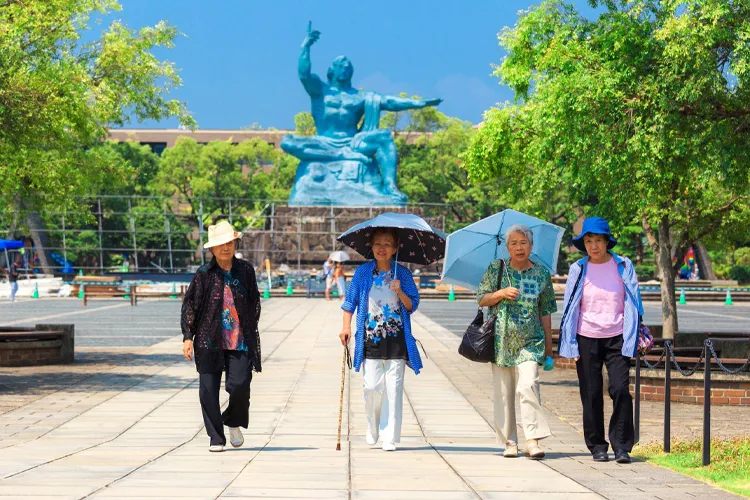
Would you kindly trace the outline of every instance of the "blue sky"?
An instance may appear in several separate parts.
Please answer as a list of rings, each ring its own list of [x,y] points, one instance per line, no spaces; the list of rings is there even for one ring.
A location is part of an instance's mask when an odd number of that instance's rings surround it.
[[[447,114],[477,123],[485,110],[499,102],[512,99],[512,93],[491,75],[491,65],[501,62],[503,54],[496,37],[503,27],[515,25],[519,10],[526,9],[535,2],[512,0],[380,0],[376,1],[302,0],[202,0],[121,0],[124,10],[113,15],[133,29],[167,20],[185,34],[174,49],[157,52],[159,56],[174,62],[181,71],[184,86],[172,95],[186,102],[201,128],[239,128],[256,122],[264,127],[293,128],[293,115],[309,108],[309,100],[296,76],[296,63],[309,19],[322,34],[320,41],[312,48],[313,70],[323,77],[330,61],[338,55],[346,55],[354,63],[354,86],[389,94],[402,92],[445,99],[440,109]],[[133,123],[129,127],[176,127],[176,121]],[[574,1],[584,12],[590,12],[584,0]]]

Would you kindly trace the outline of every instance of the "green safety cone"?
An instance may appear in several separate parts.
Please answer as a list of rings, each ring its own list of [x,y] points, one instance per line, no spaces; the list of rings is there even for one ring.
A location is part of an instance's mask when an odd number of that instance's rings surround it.
[[[33,299],[38,299],[39,297],[38,285],[35,282],[34,290],[31,297]]]
[[[79,289],[78,297],[79,299],[83,299],[84,297],[84,285],[85,284],[81,283]]]
[[[733,305],[731,294],[730,290],[728,288],[727,291],[725,301],[725,305],[730,306],[728,305]]]
[[[79,270],[78,276],[83,276],[83,271],[84,270],[80,269]]]
[[[290,296],[293,295],[293,287],[292,280],[289,280],[286,292],[286,295]]]
[[[454,301],[456,300],[455,296],[455,292],[453,284],[452,286],[451,284],[449,293],[448,298],[449,301]]]
[[[680,289],[682,290],[681,291],[679,299],[679,304],[683,304],[682,305],[686,304],[686,299],[684,287]]]
[[[269,299],[270,297],[270,290],[268,286],[269,285],[266,285],[263,296],[264,299]]]
[[[130,298],[130,296],[131,288],[129,284],[126,284],[125,289],[125,293],[126,293],[123,298],[129,300]]]
[[[173,294],[168,297],[171,299],[177,299],[176,292],[176,285],[173,281],[173,283],[171,293]]]

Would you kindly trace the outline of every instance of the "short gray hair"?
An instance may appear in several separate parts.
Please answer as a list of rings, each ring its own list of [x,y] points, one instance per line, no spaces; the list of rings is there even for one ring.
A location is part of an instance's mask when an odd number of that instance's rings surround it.
[[[524,235],[528,240],[531,247],[533,247],[533,233],[529,227],[525,225],[521,224],[514,224],[505,231],[504,235],[504,239],[506,243],[506,247],[508,245],[509,235],[516,233],[520,233]]]

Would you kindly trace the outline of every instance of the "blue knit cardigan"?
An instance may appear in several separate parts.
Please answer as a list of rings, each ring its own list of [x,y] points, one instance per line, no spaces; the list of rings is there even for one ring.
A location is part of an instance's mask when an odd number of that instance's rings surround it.
[[[364,347],[365,325],[367,321],[369,293],[373,282],[373,273],[377,265],[374,260],[362,265],[357,269],[348,287],[342,309],[353,314],[356,312],[355,348],[353,362],[354,369],[358,372],[364,359]],[[400,281],[402,290],[412,300],[412,311],[407,311],[405,307],[401,307],[401,317],[404,330],[407,353],[407,365],[415,371],[418,375],[423,366],[417,346],[411,330],[410,316],[417,308],[420,300],[419,293],[409,270],[400,265],[396,264],[396,278]]]

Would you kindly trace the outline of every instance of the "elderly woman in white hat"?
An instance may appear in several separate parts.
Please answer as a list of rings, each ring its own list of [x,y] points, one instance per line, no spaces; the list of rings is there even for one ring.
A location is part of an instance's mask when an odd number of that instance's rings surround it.
[[[186,293],[182,308],[181,321],[183,336],[183,353],[188,362],[194,358],[199,376],[199,396],[205,426],[210,439],[209,450],[213,452],[223,451],[226,441],[223,425],[228,425],[231,445],[239,448],[245,441],[240,427],[247,428],[249,419],[250,384],[253,370],[261,372],[260,343],[258,324],[261,310],[260,299],[254,269],[250,264],[235,257],[236,241],[242,236],[226,221],[222,221],[208,228],[208,242],[204,245],[214,256],[210,263],[199,268]],[[225,388],[229,395],[229,404],[225,411],[221,412],[219,398],[222,372],[226,372]]]

